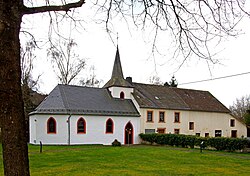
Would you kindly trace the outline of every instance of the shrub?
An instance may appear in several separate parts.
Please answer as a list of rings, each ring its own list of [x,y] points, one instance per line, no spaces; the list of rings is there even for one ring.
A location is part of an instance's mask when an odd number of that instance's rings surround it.
[[[112,146],[121,146],[121,143],[116,139],[112,142]]]

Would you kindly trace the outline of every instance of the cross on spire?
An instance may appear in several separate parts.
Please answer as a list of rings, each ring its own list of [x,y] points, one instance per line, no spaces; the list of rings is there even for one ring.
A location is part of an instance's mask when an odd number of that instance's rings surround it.
[[[117,31],[117,47],[118,45],[119,35]]]

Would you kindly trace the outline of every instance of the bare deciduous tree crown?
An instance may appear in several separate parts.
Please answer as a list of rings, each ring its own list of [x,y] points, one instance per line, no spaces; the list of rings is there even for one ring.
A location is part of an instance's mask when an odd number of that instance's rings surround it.
[[[246,114],[247,110],[250,110],[250,95],[246,95],[236,99],[236,100],[229,108],[233,115],[237,117],[239,119],[243,120],[244,115]]]
[[[120,16],[126,21],[126,18],[131,17],[135,25],[139,27],[140,25],[144,29],[151,25],[154,25],[154,36],[152,48],[152,52],[158,52],[157,43],[160,39],[158,35],[161,31],[168,32],[172,37],[175,47],[174,57],[182,56],[183,60],[179,67],[190,57],[194,55],[210,63],[214,64],[219,62],[212,57],[216,54],[211,47],[211,42],[220,42],[221,39],[226,36],[236,36],[238,32],[235,27],[241,20],[245,16],[250,16],[249,8],[247,12],[245,5],[247,0],[238,0],[232,1],[222,0],[218,1],[198,0],[200,1],[192,0],[171,0],[167,1],[163,0],[154,0],[128,1],[118,0],[102,1],[96,0],[94,4],[99,6],[99,11],[106,12],[106,20],[105,20],[107,31],[112,30],[112,21],[115,17]]]
[[[48,56],[50,56],[55,72],[60,81],[60,83],[69,85],[80,73],[85,67],[86,64],[85,59],[80,58],[80,57],[76,52],[75,50],[74,50],[77,45],[77,44],[73,39],[69,39],[69,41],[65,41],[61,43],[59,40],[57,44],[50,43],[50,47],[48,50]]]

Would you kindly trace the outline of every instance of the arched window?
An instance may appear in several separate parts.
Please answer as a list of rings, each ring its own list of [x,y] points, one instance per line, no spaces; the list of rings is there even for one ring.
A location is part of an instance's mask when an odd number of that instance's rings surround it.
[[[84,119],[82,118],[80,118],[77,122],[77,133],[86,133],[86,123]]]
[[[124,99],[125,95],[123,91],[121,92],[120,93],[120,98],[123,99]]]
[[[52,117],[50,117],[47,122],[47,133],[52,133],[56,134],[56,120]]]
[[[106,133],[113,133],[114,126],[113,121],[113,120],[109,118],[106,122]]]

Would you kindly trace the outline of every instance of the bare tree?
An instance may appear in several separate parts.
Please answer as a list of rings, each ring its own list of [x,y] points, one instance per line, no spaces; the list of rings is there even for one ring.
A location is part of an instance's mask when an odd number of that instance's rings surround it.
[[[232,106],[229,106],[229,108],[233,115],[239,119],[244,121],[244,115],[246,114],[247,110],[250,110],[250,95],[245,95],[247,96],[242,96],[241,98],[237,98],[235,102],[234,102]]]
[[[94,4],[98,6],[100,12],[106,13],[106,19],[100,19],[106,24],[106,28],[109,33],[113,28],[112,21],[116,18],[122,18],[126,22],[128,22],[128,17],[131,17],[134,24],[138,27],[140,27],[144,30],[153,26],[154,30],[154,37],[152,41],[152,52],[158,52],[158,47],[157,43],[159,39],[162,40],[162,35],[158,34],[163,32],[167,33],[166,40],[172,40],[174,51],[173,58],[177,58],[178,56],[182,56],[182,60],[179,67],[181,67],[186,60],[192,56],[198,56],[198,58],[203,60],[209,64],[214,64],[219,62],[213,57],[214,55],[215,47],[217,42],[220,42],[223,37],[230,36],[235,36],[240,33],[236,28],[237,24],[241,21],[244,16],[250,16],[250,12],[249,5],[245,8],[246,0],[236,0],[232,1],[224,0],[216,0],[212,1],[206,0],[140,0],[133,0],[129,1],[119,0],[102,1],[96,0]]]
[[[36,7],[29,7],[25,5],[22,0],[10,0],[8,1],[0,0],[0,46],[1,50],[0,55],[0,78],[1,82],[0,87],[0,117],[2,128],[1,127],[2,135],[2,139],[4,174],[8,176],[19,175],[26,176],[30,175],[29,169],[28,150],[27,143],[25,139],[24,105],[22,100],[21,81],[20,49],[20,45],[19,36],[22,18],[25,15],[53,11],[68,11],[72,8],[76,8],[82,6],[85,2],[84,0],[74,1],[72,3],[64,1],[63,0],[61,5],[47,5]]]
[[[150,84],[161,85],[163,85],[163,82],[161,81],[159,76],[157,75],[153,75],[149,77],[149,80]]]
[[[83,78],[79,81],[79,85],[85,86],[88,87],[99,87],[102,81],[103,80],[98,80],[96,77],[95,71],[95,67],[93,65],[89,68],[88,73],[85,78]]]
[[[38,82],[41,75],[38,75],[37,78],[33,78],[32,74],[34,66],[34,61],[36,57],[35,54],[34,54],[37,47],[36,42],[32,39],[25,43],[25,46],[21,46],[20,50],[21,58],[21,86],[26,85],[31,89],[36,89],[37,85],[38,87]]]
[[[250,129],[250,110],[246,110],[248,111],[244,114],[243,118],[244,116],[244,121],[249,131]]]
[[[24,105],[25,122],[26,140],[28,143],[29,139],[29,121],[28,114],[35,109],[36,104],[32,101],[32,97],[33,89],[34,89],[38,86],[38,82],[41,75],[40,74],[37,78],[33,78],[32,72],[33,72],[34,65],[34,61],[36,57],[34,53],[37,47],[35,42],[32,37],[32,39],[26,42],[24,46],[21,46],[21,51],[20,49],[21,55],[21,84],[22,94]]]
[[[63,42],[62,43],[59,39],[56,44],[50,43],[50,47],[48,50],[48,56],[50,56],[52,64],[54,68],[56,74],[62,84],[70,84],[80,73],[85,67],[86,63],[85,64],[85,59],[81,59],[79,55],[77,54],[76,53],[75,46],[76,48],[77,44],[74,40],[70,38],[69,40],[63,40]]]

